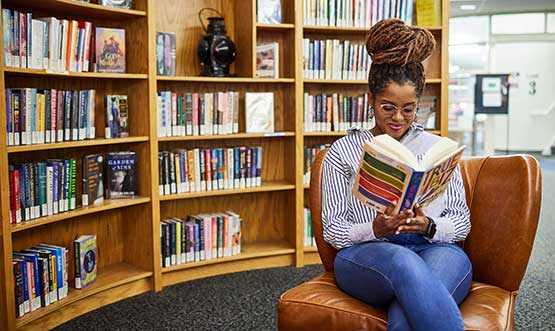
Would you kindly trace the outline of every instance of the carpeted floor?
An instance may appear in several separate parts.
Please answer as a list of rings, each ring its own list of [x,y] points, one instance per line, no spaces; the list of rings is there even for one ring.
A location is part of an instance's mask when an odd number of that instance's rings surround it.
[[[322,271],[322,267],[318,265],[301,268],[292,267],[250,271],[198,280],[171,286],[158,293],[148,293],[121,301],[81,316],[58,327],[55,331],[96,330],[242,330],[264,331],[277,329],[276,316],[276,305],[279,295],[286,290],[315,276]],[[517,330],[527,331],[536,330],[555,330],[555,317],[553,313],[555,305],[555,264],[553,260],[555,253],[555,172],[549,166],[544,168],[543,177],[543,193],[542,208],[536,240],[528,268],[517,299],[516,314]]]

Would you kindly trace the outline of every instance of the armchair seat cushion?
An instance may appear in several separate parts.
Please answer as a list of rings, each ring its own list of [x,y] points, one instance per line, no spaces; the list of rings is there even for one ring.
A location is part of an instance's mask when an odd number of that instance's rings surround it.
[[[279,330],[284,331],[335,330],[387,330],[387,311],[379,308],[368,305],[342,292],[336,285],[333,272],[326,272],[321,275],[286,292],[282,295],[278,306]],[[498,287],[477,282],[473,282],[468,296],[460,307],[466,330],[506,330],[515,327],[507,324],[513,321],[514,304],[516,293],[512,293]]]

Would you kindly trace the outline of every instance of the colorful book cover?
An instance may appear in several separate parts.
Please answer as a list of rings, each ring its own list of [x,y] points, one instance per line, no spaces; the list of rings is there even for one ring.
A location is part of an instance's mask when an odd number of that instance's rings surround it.
[[[104,196],[103,173],[103,156],[99,154],[92,155],[87,155],[83,157],[83,172],[82,205],[86,206],[89,205],[102,203]]]
[[[263,43],[257,44],[256,51],[256,77],[261,78],[279,78],[279,44],[276,42],[272,42],[270,43]]]
[[[105,102],[106,119],[105,136],[107,138],[123,138],[129,136],[128,113],[128,95],[105,95]]]
[[[126,72],[126,55],[125,34],[125,30],[123,29],[96,27],[95,42],[96,40],[96,68],[97,72],[101,72],[122,73]]]
[[[137,156],[135,152],[129,151],[123,152],[112,152],[106,154],[107,194],[108,198],[125,198],[137,195],[138,180],[137,161]]]
[[[389,204],[399,201],[393,212],[397,213],[401,210],[410,209],[417,203],[424,207],[437,198],[445,191],[454,172],[461,158],[465,146],[458,147],[457,143],[445,137],[431,147],[421,161],[417,160],[410,150],[392,138],[386,135],[380,135],[364,145],[359,168],[353,190],[355,196],[367,206],[382,213]]]
[[[96,235],[82,235],[74,240],[75,268],[75,288],[78,289],[85,288],[96,281],[97,271],[97,248]]]

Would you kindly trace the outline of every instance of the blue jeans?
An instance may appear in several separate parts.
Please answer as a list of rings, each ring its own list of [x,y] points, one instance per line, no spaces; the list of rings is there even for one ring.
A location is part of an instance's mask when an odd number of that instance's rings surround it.
[[[340,250],[336,256],[334,264],[336,281],[340,289],[352,296],[367,303],[388,308],[388,322],[387,329],[392,331],[411,330],[435,330],[439,331],[464,330],[463,322],[457,305],[461,303],[468,293],[472,279],[472,266],[466,254],[457,244],[430,243],[419,234],[402,234],[388,237],[388,242],[370,242],[359,244]]]

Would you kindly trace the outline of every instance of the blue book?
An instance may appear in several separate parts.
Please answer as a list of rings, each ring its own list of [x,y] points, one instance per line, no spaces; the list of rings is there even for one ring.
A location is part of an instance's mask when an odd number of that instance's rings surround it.
[[[31,262],[32,264],[34,279],[32,280],[34,284],[34,297],[30,297],[31,312],[41,307],[41,290],[39,273],[38,266],[38,254],[28,253],[14,252],[12,256],[22,259],[27,262]]]
[[[25,260],[20,258],[16,258],[14,257],[13,261],[15,261],[21,264],[22,268],[23,292],[23,301],[24,313],[26,313],[30,312],[30,304],[28,284],[27,277],[28,270],[27,269],[27,264]]]
[[[65,258],[64,254],[64,249],[61,247],[45,244],[41,244],[33,247],[49,251],[55,256],[56,266],[56,280],[57,300],[64,298],[67,294],[67,289],[64,278],[64,265],[63,263]]]

